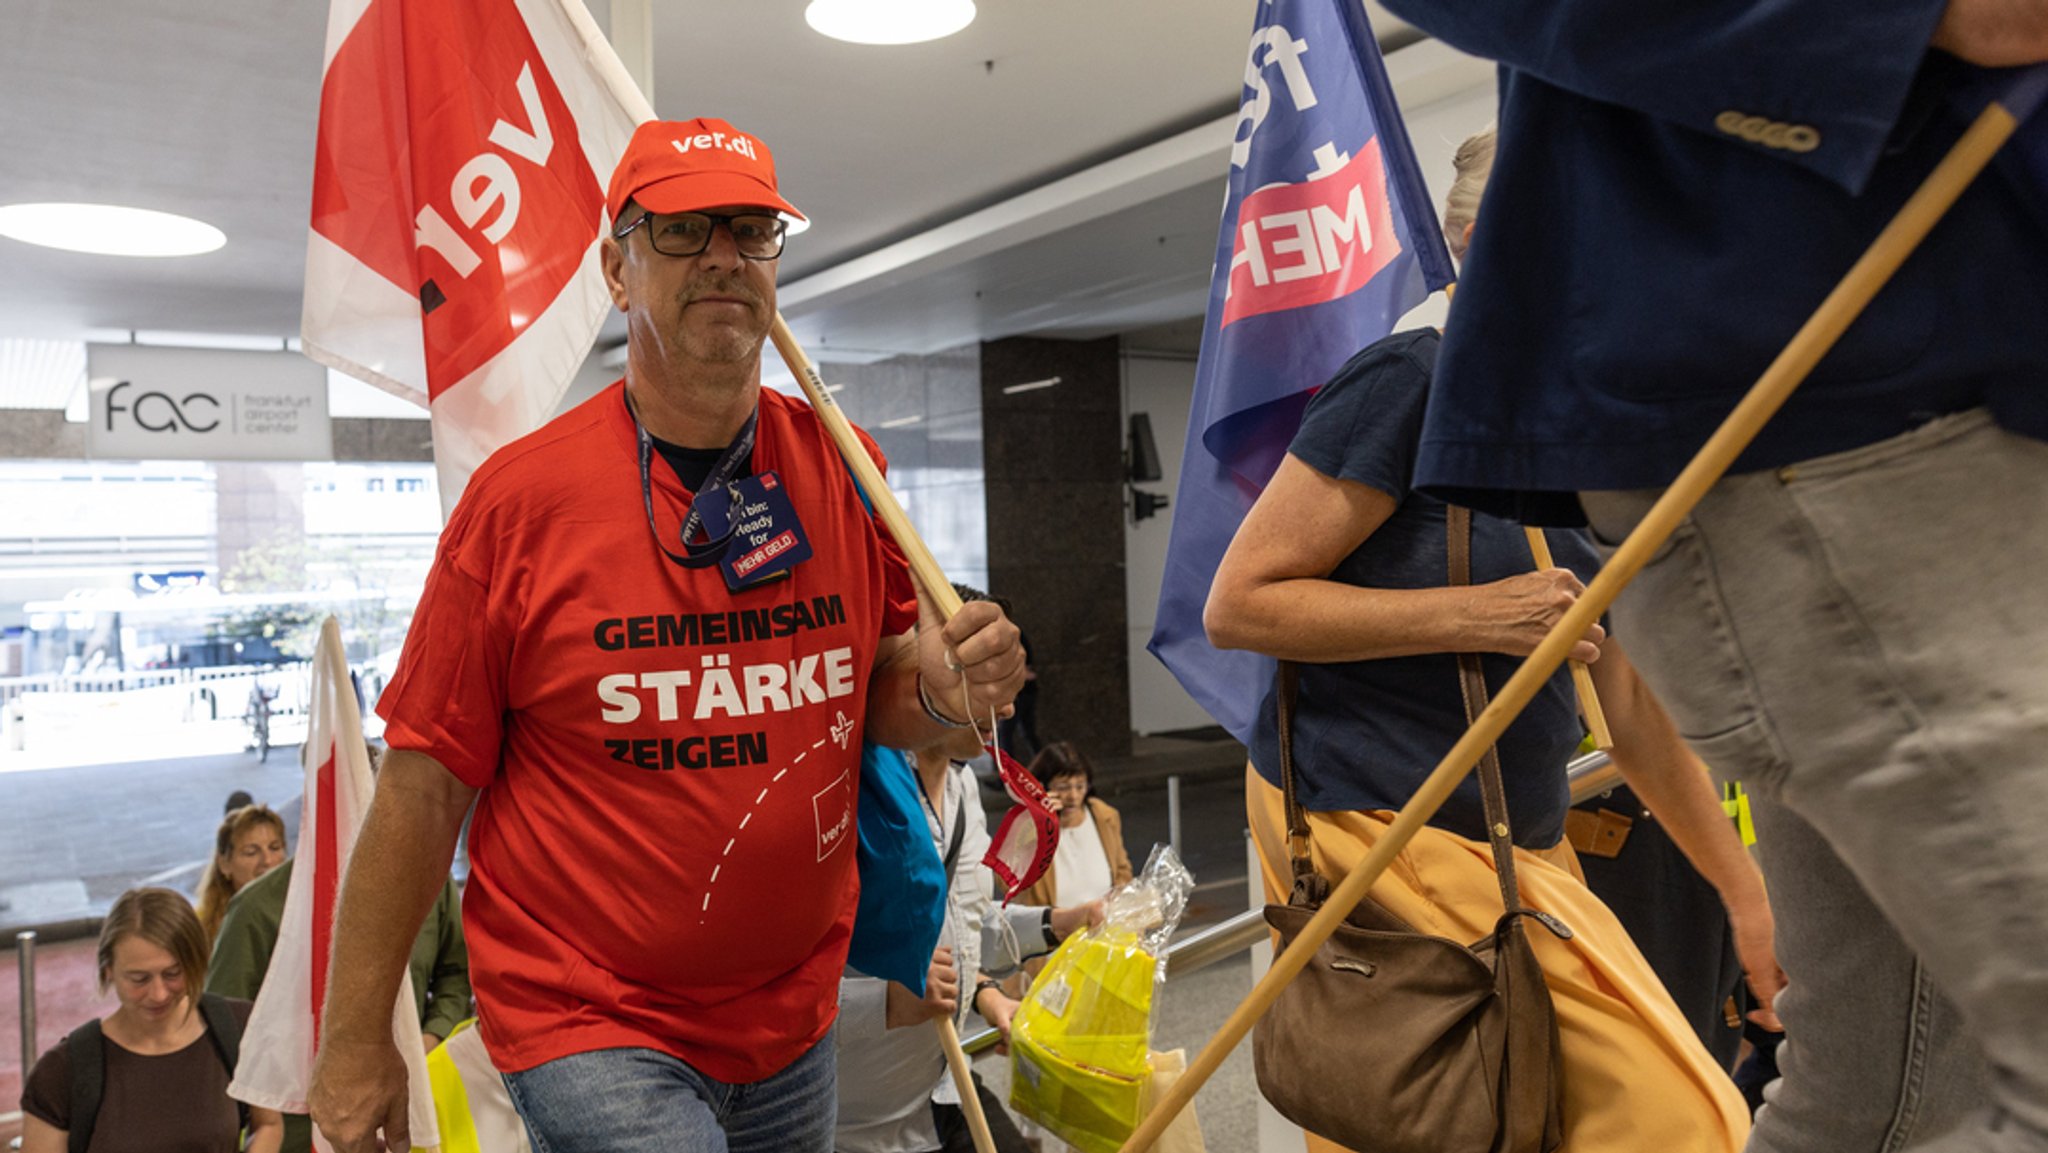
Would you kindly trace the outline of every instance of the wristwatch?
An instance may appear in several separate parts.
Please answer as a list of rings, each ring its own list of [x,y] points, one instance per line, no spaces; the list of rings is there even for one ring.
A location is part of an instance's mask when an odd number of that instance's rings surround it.
[[[993,979],[983,978],[976,982],[970,1001],[970,1006],[979,1014],[979,997],[985,990],[994,989],[1000,992],[1002,988],[1001,983]]]
[[[1055,932],[1053,926],[1053,908],[1047,907],[1043,912],[1041,926],[1042,934],[1047,947],[1056,947],[1061,943],[1061,939]]]
[[[973,720],[956,721],[938,711],[931,699],[919,672],[916,678],[917,693],[922,710],[929,719],[940,726],[951,729],[964,729],[973,727]]]

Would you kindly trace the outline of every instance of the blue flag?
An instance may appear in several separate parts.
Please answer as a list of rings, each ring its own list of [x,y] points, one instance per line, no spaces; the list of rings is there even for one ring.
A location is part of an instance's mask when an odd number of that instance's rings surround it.
[[[2000,103],[2022,123],[2002,152],[2000,161],[2013,171],[2024,191],[2032,197],[2040,219],[2048,224],[2048,115],[2037,114],[2048,101],[2048,63],[2025,68],[1988,73],[1976,99],[1981,103],[1987,97]]]
[[[1202,613],[1215,571],[1241,521],[1283,458],[1311,394],[1356,351],[1389,334],[1400,317],[1455,277],[1452,265],[1360,0],[1264,0],[1257,8],[1162,588],[1150,649],[1216,721],[1247,744],[1274,665],[1264,656],[1213,649],[1203,632]]]
[[[2012,76],[2004,95],[2004,101],[2008,109],[2020,120],[2029,121],[2048,101],[2048,64],[2038,64],[2021,70]],[[2029,137],[2036,145],[2048,141],[2037,131]],[[2033,121],[2036,127],[2042,122]]]

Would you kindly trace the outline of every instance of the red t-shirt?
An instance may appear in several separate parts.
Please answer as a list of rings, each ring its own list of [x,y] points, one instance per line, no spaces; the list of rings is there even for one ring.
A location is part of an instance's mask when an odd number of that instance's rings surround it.
[[[389,746],[428,753],[481,793],[471,830],[465,923],[485,1042],[499,1069],[516,1072],[568,1054],[617,1047],[654,1047],[726,1083],[753,1082],[784,1068],[829,1031],[857,899],[853,820],[868,682],[879,641],[913,626],[917,607],[902,553],[875,527],[826,432],[808,406],[763,389],[751,471],[777,473],[815,552],[784,579],[734,594],[716,567],[685,569],[662,556],[645,520],[633,422],[619,384],[496,454],[474,474],[444,533],[397,672],[379,703]],[[658,453],[652,463],[656,520],[671,551],[690,498]]]

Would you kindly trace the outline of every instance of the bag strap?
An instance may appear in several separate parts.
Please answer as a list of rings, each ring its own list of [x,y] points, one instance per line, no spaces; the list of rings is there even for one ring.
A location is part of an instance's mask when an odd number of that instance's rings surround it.
[[[1478,767],[1487,832],[1506,910],[1511,914],[1522,911],[1514,864],[1512,835],[1496,744],[1486,747]],[[1447,548],[1450,586],[1459,587],[1470,586],[1471,532],[1471,510],[1450,504],[1446,508]],[[1488,704],[1488,694],[1482,664],[1477,653],[1458,653],[1460,684],[1467,724],[1472,726]]]
[[[956,818],[952,835],[943,862],[949,893],[964,840],[965,826],[971,812],[965,794],[955,809]]]
[[[1305,878],[1316,875],[1311,855],[1311,839],[1306,812],[1298,796],[1292,744],[1293,717],[1298,687],[1298,667],[1291,661],[1278,662],[1276,675],[1277,736],[1287,827],[1287,841],[1294,879],[1298,884]]]
[[[239,1046],[243,1031],[243,1025],[225,996],[204,992],[200,997],[198,1006],[207,1026],[208,1038],[232,1081],[235,1075],[239,1056]],[[236,1103],[241,1127],[246,1131],[249,1121],[249,1105],[239,1099]]]
[[[67,1129],[68,1153],[84,1153],[90,1143],[104,1090],[104,1042],[100,1021],[94,1017],[67,1035],[64,1042],[69,1070],[69,1119]]]
[[[206,993],[201,995],[199,1007],[207,1025],[209,1040],[232,1079],[235,1072],[243,1027],[226,998],[216,994]]]

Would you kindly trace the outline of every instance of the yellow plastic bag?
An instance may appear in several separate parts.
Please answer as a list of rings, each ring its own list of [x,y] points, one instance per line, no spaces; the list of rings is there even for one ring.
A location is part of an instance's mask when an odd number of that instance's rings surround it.
[[[1085,1153],[1115,1153],[1136,1126],[1145,1085],[1150,1076],[1149,1024],[1157,960],[1132,932],[1101,932],[1076,934],[1054,951],[1011,1023],[1012,1106]]]
[[[1162,953],[1193,888],[1192,878],[1169,848],[1159,846],[1135,880],[1111,892],[1103,924],[1068,938],[1052,955],[1013,1018],[1010,1041],[1012,1059],[1011,1106],[1084,1153],[1116,1153],[1138,1125],[1155,1070],[1150,1049],[1152,1009]]]

